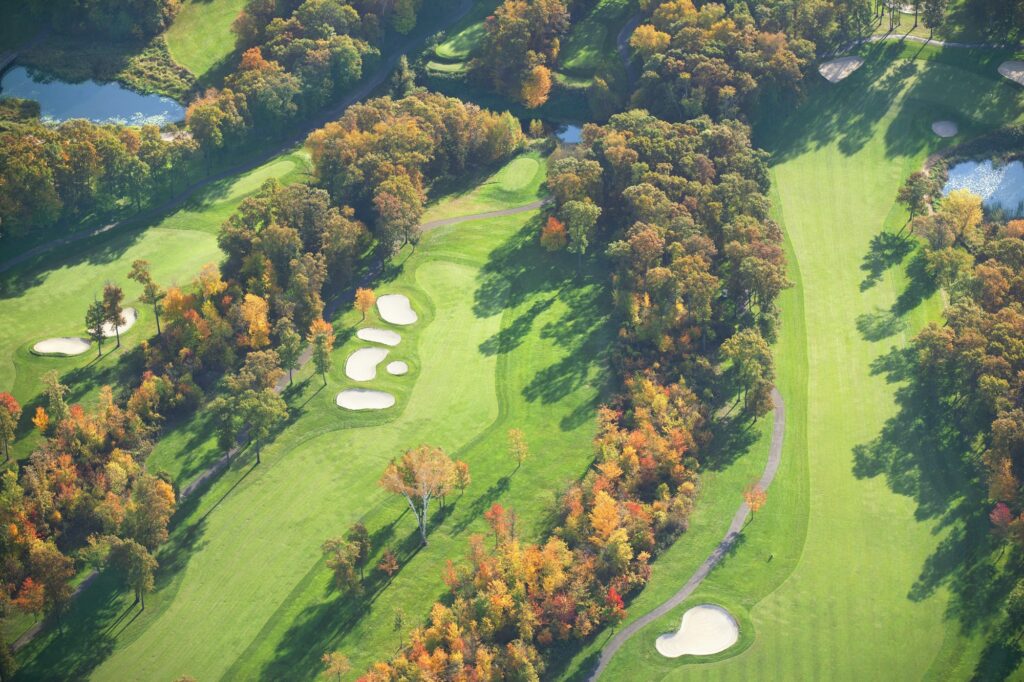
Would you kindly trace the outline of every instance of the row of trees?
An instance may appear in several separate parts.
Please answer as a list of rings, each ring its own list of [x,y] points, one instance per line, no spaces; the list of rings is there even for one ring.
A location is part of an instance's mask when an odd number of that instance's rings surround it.
[[[28,10],[44,18],[56,30],[63,33],[98,35],[120,40],[141,40],[154,36],[169,27],[180,6],[180,0],[27,0]]]
[[[555,205],[540,237],[547,248],[567,246],[582,257],[596,248],[605,251],[613,262],[612,287],[621,325],[614,357],[615,368],[625,379],[623,389],[610,406],[600,409],[594,467],[561,498],[558,526],[538,545],[518,539],[514,512],[496,504],[485,515],[494,533],[493,549],[478,535],[471,540],[467,561],[444,573],[451,595],[433,607],[427,626],[413,630],[409,645],[390,661],[376,663],[362,680],[396,680],[431,676],[491,680],[513,672],[520,679],[537,679],[544,671],[544,652],[562,642],[584,639],[625,616],[625,599],[648,581],[651,559],[685,530],[695,495],[701,448],[710,440],[709,418],[727,398],[736,394],[750,417],[767,412],[774,370],[767,340],[774,338],[777,322],[776,296],[786,284],[780,229],[768,219],[766,156],[751,149],[748,128],[736,122],[715,123],[705,117],[679,125],[664,122],[640,110],[613,116],[607,126],[586,125],[578,154],[554,161],[547,179]],[[751,507],[763,505],[763,492],[750,490]]]
[[[83,120],[72,120],[53,127],[33,121],[7,125],[0,132],[0,235],[11,236],[48,228],[61,219],[78,219],[92,212],[108,212],[119,206],[128,204],[138,209],[154,197],[169,196],[187,182],[189,164],[197,149],[187,136],[164,141],[155,125],[138,128],[115,125],[99,125]]]

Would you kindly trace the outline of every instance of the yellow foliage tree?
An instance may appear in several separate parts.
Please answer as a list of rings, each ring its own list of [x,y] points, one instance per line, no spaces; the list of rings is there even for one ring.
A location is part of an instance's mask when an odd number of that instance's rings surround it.
[[[360,311],[362,315],[362,320],[365,320],[367,312],[372,308],[376,301],[376,294],[372,289],[364,288],[357,288],[355,295],[355,308]]]
[[[645,24],[638,27],[634,32],[630,39],[630,46],[642,56],[645,60],[649,58],[654,54],[663,50],[667,47],[670,41],[670,35],[660,31],[650,24]]]
[[[593,508],[590,514],[591,525],[594,531],[593,542],[602,547],[610,538],[619,525],[619,511],[616,501],[606,492],[602,490],[596,494]]]
[[[547,101],[552,85],[550,70],[541,64],[532,68],[523,80],[521,91],[521,101],[528,108],[535,108],[541,106]]]
[[[269,308],[267,302],[262,298],[256,295],[247,293],[244,298],[241,307],[242,316],[247,325],[247,341],[249,346],[255,349],[261,348],[269,344],[269,337],[270,327],[268,318]]]

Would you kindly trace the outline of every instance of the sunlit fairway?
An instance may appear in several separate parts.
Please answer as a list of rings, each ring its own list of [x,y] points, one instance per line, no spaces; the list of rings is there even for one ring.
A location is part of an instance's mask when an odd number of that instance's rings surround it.
[[[780,388],[787,403],[787,428],[782,467],[770,491],[768,505],[750,522],[737,548],[693,596],[692,600],[641,631],[621,650],[604,675],[606,679],[882,679],[936,676],[970,677],[979,667],[981,635],[965,636],[957,616],[971,605],[950,602],[950,582],[970,558],[944,549],[944,543],[965,528],[955,480],[940,457],[931,464],[929,494],[924,496],[906,477],[916,475],[898,460],[875,476],[857,455],[898,411],[884,370],[893,348],[902,348],[925,322],[940,319],[944,298],[922,280],[912,251],[884,252],[876,234],[899,231],[907,216],[894,200],[900,183],[930,153],[950,143],[935,136],[929,127],[938,117],[959,121],[961,132],[973,135],[1011,121],[1024,111],[1021,90],[1001,81],[995,70],[998,54],[904,49],[892,44],[870,48],[865,66],[839,85],[815,83],[806,104],[778,128],[761,127],[762,142],[773,154],[773,201],[776,218],[785,226],[794,289],[784,294],[782,334],[776,350]],[[701,601],[723,604],[741,620],[741,640],[734,648],[696,664],[692,656],[670,661],[654,651],[655,637],[678,627],[680,614]],[[673,593],[707,554],[705,519],[699,506],[690,537],[685,536],[657,563],[653,580],[630,610],[637,617]],[[588,673],[594,647],[576,657],[563,675]],[[731,494],[730,514],[739,500],[739,486]],[[723,529],[728,520],[711,518]]]
[[[168,49],[175,60],[199,78],[235,50],[235,36],[231,29],[232,23],[245,6],[245,0],[186,0],[182,4],[178,14],[166,34]]]
[[[401,634],[393,628],[395,607],[403,609],[411,626],[445,590],[441,575],[445,561],[464,554],[470,534],[487,531],[482,513],[497,501],[517,511],[521,535],[533,539],[549,527],[553,500],[591,463],[595,408],[604,393],[604,355],[611,339],[603,271],[597,267],[577,277],[571,254],[546,254],[537,243],[537,212],[441,227],[396,257],[376,291],[407,294],[419,318],[415,324],[394,329],[372,312],[364,324],[353,310],[335,319],[339,338],[326,388],[307,366],[286,394],[294,420],[263,453],[260,467],[248,451],[206,492],[189,500],[179,512],[169,542],[160,552],[161,570],[143,613],[130,609],[132,599],[103,577],[76,602],[63,635],[53,631],[31,644],[24,659],[25,677],[92,674],[101,679],[172,679],[186,673],[200,679],[309,679],[319,671],[322,652],[342,647],[360,668],[395,651]],[[470,464],[473,482],[463,495],[449,495],[445,512],[436,505],[429,547],[419,548],[417,528],[403,500],[388,497],[376,484],[387,460],[420,443],[439,445]],[[367,524],[378,554],[388,545],[397,553],[403,566],[390,585],[368,575],[368,594],[361,600],[335,593],[319,547],[325,539],[342,534],[357,519]],[[358,325],[401,330],[402,339],[387,358],[408,362],[411,372],[399,377],[379,370],[374,380],[357,384],[344,377],[345,358],[368,343],[354,337]],[[188,478],[194,450],[213,439],[202,419],[161,443],[150,466],[177,467],[181,480]],[[398,405],[382,412],[348,412],[334,405],[337,392],[355,385],[394,393]],[[507,453],[507,430],[522,428],[534,455],[518,469]],[[526,165],[515,161],[509,174],[516,177]]]

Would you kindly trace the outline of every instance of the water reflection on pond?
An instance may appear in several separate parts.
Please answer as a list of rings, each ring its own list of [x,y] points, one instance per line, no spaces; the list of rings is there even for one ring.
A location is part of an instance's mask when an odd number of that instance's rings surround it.
[[[556,130],[555,135],[562,142],[568,144],[576,144],[581,141],[582,131],[581,126],[575,125],[565,125]]]
[[[15,97],[39,101],[43,119],[49,121],[62,121],[74,118],[83,118],[98,123],[120,123],[130,125],[154,124],[162,125],[184,119],[184,108],[175,100],[158,95],[144,95],[128,89],[117,83],[98,83],[94,81],[84,81],[80,83],[70,83],[54,79],[45,79],[32,74],[24,67],[16,66],[3,73],[0,83],[0,97]]]
[[[959,163],[949,169],[948,180],[942,191],[944,196],[957,189],[966,189],[982,198],[984,206],[989,209],[1001,208],[1010,215],[1024,215],[1024,163],[1017,161],[996,167],[991,160],[981,162],[971,161]]]

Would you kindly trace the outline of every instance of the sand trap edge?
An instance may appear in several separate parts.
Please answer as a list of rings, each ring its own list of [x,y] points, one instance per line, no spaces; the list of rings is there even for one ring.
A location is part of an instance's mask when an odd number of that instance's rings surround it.
[[[998,68],[998,72],[1004,77],[1020,85],[1024,86],[1024,61],[1014,60],[1009,60],[1002,63]]]
[[[939,120],[932,123],[931,128],[934,134],[942,138],[948,138],[956,136],[958,133],[958,126],[955,122],[947,120]]]
[[[42,357],[73,357],[83,354],[89,350],[91,346],[90,340],[80,337],[56,337],[42,340],[33,345],[30,351],[33,354]],[[48,350],[39,347],[49,343],[57,346]],[[62,343],[67,345],[62,349],[58,346]]]
[[[830,83],[834,84],[838,83],[847,78],[851,75],[864,64],[864,59],[857,56],[848,56],[830,60],[819,65],[818,71],[821,76]]]
[[[739,621],[726,607],[712,603],[702,603],[693,605],[684,612],[675,630],[661,634],[655,641],[655,648],[661,656],[670,659],[675,659],[685,656],[692,656],[699,657],[716,655],[734,648],[741,643],[741,630]],[[717,617],[724,617],[724,624],[732,628],[722,641],[712,646],[719,647],[712,651],[693,652],[689,651],[676,651],[672,648],[676,640],[683,632],[689,621],[699,617],[705,612],[711,612]],[[739,653],[744,647],[734,653]]]
[[[343,409],[354,411],[377,410],[387,409],[394,406],[396,402],[395,396],[383,391],[368,389],[357,388],[343,390],[336,397],[336,404]]]

